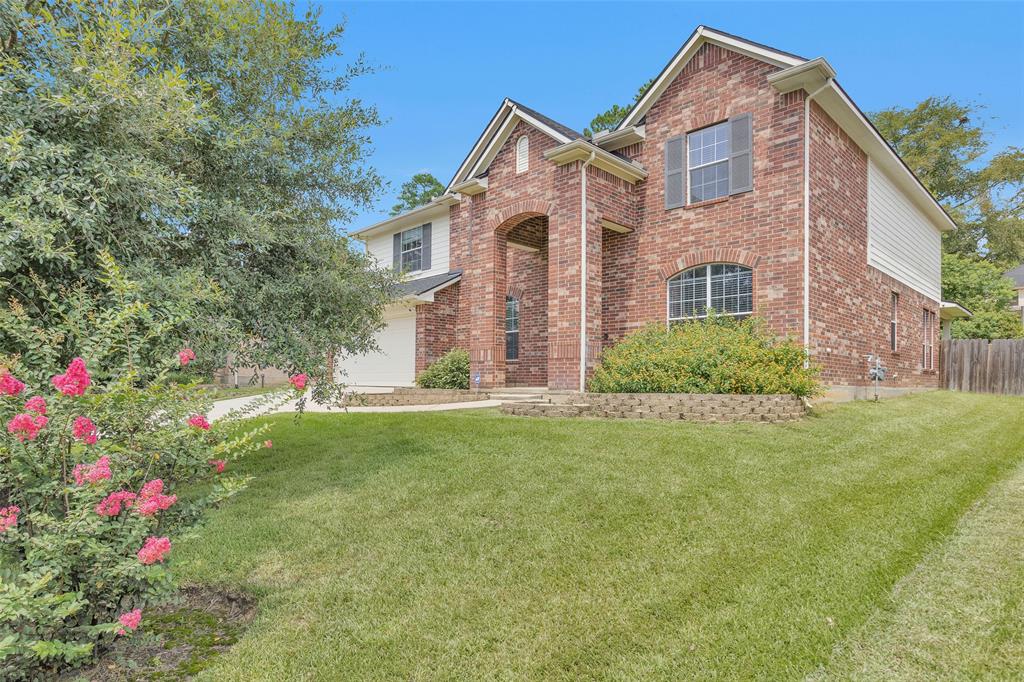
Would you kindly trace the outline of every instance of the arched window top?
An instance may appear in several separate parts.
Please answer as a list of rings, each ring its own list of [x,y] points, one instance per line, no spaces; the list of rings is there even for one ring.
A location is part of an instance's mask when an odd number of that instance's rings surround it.
[[[516,172],[521,173],[529,169],[529,140],[527,136],[523,135],[516,141]]]
[[[668,279],[668,320],[672,321],[707,317],[708,308],[720,314],[743,316],[752,313],[752,269],[741,265],[725,263],[712,263],[689,268]]]

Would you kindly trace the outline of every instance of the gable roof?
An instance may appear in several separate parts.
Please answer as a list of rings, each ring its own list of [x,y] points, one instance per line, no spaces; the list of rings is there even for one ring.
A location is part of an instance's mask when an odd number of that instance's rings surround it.
[[[1017,288],[1021,288],[1024,287],[1024,263],[1004,273],[1006,276],[1013,280]]]
[[[451,192],[455,185],[478,175],[486,169],[518,122],[523,121],[543,132],[562,144],[583,138],[582,134],[509,98],[505,98],[446,187],[446,192]]]
[[[939,231],[949,231],[957,227],[951,217],[882,136],[866,116],[835,80],[835,69],[822,57],[811,60],[701,25],[694,31],[661,72],[641,99],[636,102],[616,128],[616,132],[637,125],[702,46],[706,43],[711,43],[779,67],[780,71],[772,74],[768,80],[781,92],[788,92],[802,88],[808,91],[817,91],[814,101],[826,111],[869,157],[878,164],[905,193],[929,218]]]

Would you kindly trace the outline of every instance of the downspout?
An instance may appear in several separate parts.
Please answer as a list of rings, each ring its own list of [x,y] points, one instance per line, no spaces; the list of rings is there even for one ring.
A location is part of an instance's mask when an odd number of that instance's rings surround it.
[[[809,367],[810,339],[810,316],[809,312],[810,294],[810,211],[809,207],[810,197],[810,106],[812,99],[822,91],[831,85],[833,79],[829,76],[824,83],[805,98],[804,109],[803,189],[803,344],[805,352],[804,367]]]
[[[585,382],[587,351],[587,332],[586,327],[587,317],[586,313],[587,291],[587,178],[586,169],[596,157],[596,152],[591,150],[590,157],[581,165],[581,287],[580,310],[580,354],[579,377],[579,392],[585,392]]]

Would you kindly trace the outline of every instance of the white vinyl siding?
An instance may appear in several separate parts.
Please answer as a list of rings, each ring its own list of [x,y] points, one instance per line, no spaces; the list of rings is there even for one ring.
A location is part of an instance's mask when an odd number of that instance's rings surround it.
[[[374,257],[382,267],[391,268],[393,262],[394,234],[418,225],[422,223],[431,223],[431,265],[430,269],[413,273],[414,279],[449,272],[449,215],[445,213],[437,217],[420,218],[418,223],[406,226],[402,229],[397,229],[368,237],[366,241],[367,253]]]
[[[868,165],[868,264],[936,301],[941,299],[941,233],[923,214],[870,159]]]

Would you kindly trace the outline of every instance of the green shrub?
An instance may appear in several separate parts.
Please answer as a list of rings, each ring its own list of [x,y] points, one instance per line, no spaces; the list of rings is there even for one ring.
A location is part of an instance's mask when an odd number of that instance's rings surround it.
[[[428,367],[417,378],[417,385],[423,388],[454,389],[468,389],[470,380],[470,364],[468,351],[460,349],[453,349]]]
[[[751,318],[741,321],[713,315],[706,320],[673,325],[652,325],[633,334],[604,352],[588,387],[593,392],[669,393],[793,394],[799,396],[810,396],[821,392],[816,368],[804,368],[805,355],[802,346],[790,340],[779,341],[768,332],[761,321]]]

